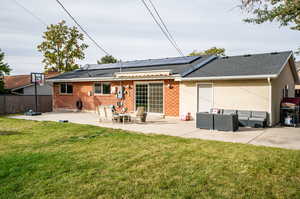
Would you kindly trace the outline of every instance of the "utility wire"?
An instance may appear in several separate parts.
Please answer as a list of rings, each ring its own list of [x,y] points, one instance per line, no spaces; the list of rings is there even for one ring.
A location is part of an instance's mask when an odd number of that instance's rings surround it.
[[[149,0],[149,1],[151,5],[158,17],[161,22],[161,23],[165,29],[170,38],[176,46],[181,55],[184,56],[183,52],[182,51],[178,45],[176,41],[170,32],[166,25],[166,24],[160,15],[153,2],[151,1],[153,0]]]
[[[28,9],[16,0],[13,0],[13,2],[14,2],[25,11],[41,23],[46,26],[47,26],[47,23],[41,18],[36,15],[30,10]]]
[[[110,54],[102,47],[91,37],[77,21],[64,6],[59,0],[56,0],[56,1],[63,9],[68,15],[75,23],[85,34],[99,49],[107,55],[109,56]]]
[[[144,0],[141,0],[144,5],[148,11],[150,15],[151,15],[153,19],[160,29],[165,36],[170,42],[173,47],[177,50],[180,55],[180,56],[184,56],[184,54],[180,51],[172,40],[162,26],[156,18],[149,7]]]

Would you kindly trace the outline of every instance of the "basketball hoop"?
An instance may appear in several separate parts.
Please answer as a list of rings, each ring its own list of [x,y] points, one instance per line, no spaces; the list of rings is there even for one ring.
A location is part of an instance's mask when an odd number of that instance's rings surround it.
[[[40,86],[44,85],[44,74],[42,73],[31,73],[31,83],[35,84],[34,85],[35,93],[35,114],[39,114],[38,111],[38,92],[37,85],[41,85]]]
[[[44,84],[44,74],[42,73],[31,73],[31,82],[34,83],[38,84],[39,86],[43,86]]]
[[[36,82],[39,86],[43,86],[44,85],[44,81],[42,80],[37,80]]]

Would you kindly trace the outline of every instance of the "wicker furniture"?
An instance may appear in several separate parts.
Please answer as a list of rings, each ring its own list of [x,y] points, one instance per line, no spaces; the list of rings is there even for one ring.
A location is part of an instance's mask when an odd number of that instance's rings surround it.
[[[249,119],[251,116],[251,111],[238,110],[237,112],[238,116],[238,118],[240,126],[244,127],[249,126]]]
[[[252,111],[251,117],[250,117],[248,122],[248,126],[254,128],[265,128],[267,125],[267,112],[257,111]]]
[[[238,130],[239,128],[239,123],[237,114],[229,114],[225,115],[219,114],[215,114],[214,117],[214,128],[215,130],[224,131],[233,131],[233,132]]]
[[[212,130],[214,129],[214,115],[209,113],[203,113],[199,112],[198,114],[197,112],[196,121],[196,128]]]
[[[137,107],[137,111],[132,114],[130,114],[131,120],[132,122],[139,123],[145,123],[146,121],[147,113],[145,111],[145,107]]]

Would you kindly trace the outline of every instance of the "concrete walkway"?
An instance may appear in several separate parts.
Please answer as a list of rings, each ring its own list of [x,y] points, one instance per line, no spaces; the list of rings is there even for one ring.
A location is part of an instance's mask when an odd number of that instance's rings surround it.
[[[260,129],[242,128],[237,132],[226,132],[203,130],[195,128],[195,121],[180,121],[176,118],[171,118],[163,119],[152,117],[147,117],[147,123],[143,124],[114,124],[110,122],[99,122],[96,114],[90,113],[73,113],[53,112],[51,113],[45,113],[40,116],[25,116],[21,115],[15,116],[11,116],[11,118],[44,121],[52,121],[67,120],[73,123],[87,124],[117,129],[120,129],[148,134],[159,134],[189,138],[197,138],[207,140],[213,140],[229,142],[244,143],[258,145],[268,146],[300,150],[300,128],[276,128]]]

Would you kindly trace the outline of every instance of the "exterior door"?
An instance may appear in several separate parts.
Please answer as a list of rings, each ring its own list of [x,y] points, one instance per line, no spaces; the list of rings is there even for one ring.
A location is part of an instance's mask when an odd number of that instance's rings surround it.
[[[210,84],[199,84],[197,88],[198,90],[198,108],[198,112],[209,112],[213,105],[213,94],[212,85]]]
[[[148,111],[148,84],[137,84],[136,87],[135,96],[136,106],[136,110],[137,108],[138,107],[145,107],[145,110]]]
[[[141,106],[144,107],[147,112],[156,113],[163,113],[163,83],[143,83],[139,84],[136,84],[135,97],[136,108]]]
[[[150,83],[149,86],[149,97],[148,95],[149,103],[149,110],[147,111],[154,113],[163,113],[163,83]]]

